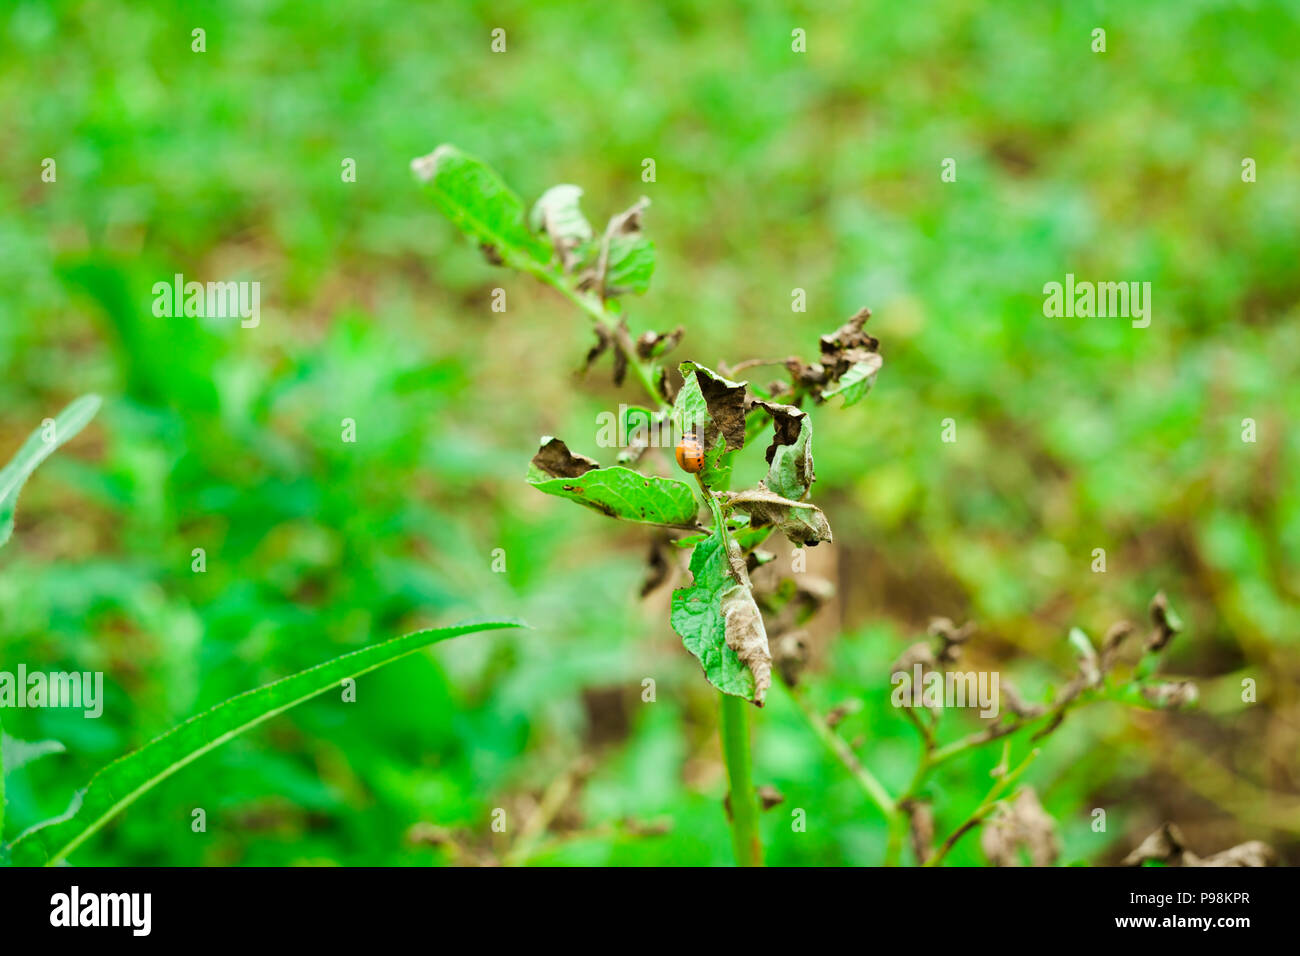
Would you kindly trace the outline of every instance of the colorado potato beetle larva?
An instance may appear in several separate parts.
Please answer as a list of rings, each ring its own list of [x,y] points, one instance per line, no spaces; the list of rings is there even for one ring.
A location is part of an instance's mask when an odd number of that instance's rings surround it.
[[[699,473],[704,465],[704,448],[698,437],[693,433],[688,433],[682,437],[676,448],[675,454],[677,462],[682,469],[690,473]]]

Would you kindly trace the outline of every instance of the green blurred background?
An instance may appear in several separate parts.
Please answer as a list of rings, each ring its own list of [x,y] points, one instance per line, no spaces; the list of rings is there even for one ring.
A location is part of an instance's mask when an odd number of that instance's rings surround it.
[[[109,698],[100,721],[67,711],[6,711],[6,732],[68,746],[11,777],[8,833],[61,809],[93,770],[206,705],[367,642],[477,613],[522,615],[535,631],[466,637],[363,678],[355,705],[325,696],[234,742],[162,784],[74,856],[76,864],[428,864],[502,861],[548,786],[576,785],[526,859],[537,863],[730,863],[713,692],[667,625],[667,588],[638,599],[647,534],[530,490],[521,479],[541,433],[595,454],[596,415],[640,396],[611,386],[607,365],[575,378],[591,332],[559,297],[485,262],[421,196],[407,163],[447,140],[489,161],[528,202],[556,181],[582,184],[593,220],[647,195],[660,264],[649,296],[628,302],[632,330],[687,326],[677,357],[716,362],[816,352],[816,340],[866,303],[886,361],[875,391],[861,406],[817,410],[817,492],[836,534],[809,568],[836,580],[840,597],[819,617],[808,696],[819,707],[861,702],[839,731],[896,791],[915,766],[915,733],[888,701],[890,664],[936,614],[980,625],[968,658],[1040,698],[1070,674],[1069,625],[1099,634],[1164,589],[1187,623],[1165,666],[1199,680],[1203,704],[1195,713],[1146,713],[1105,704],[1071,716],[1026,777],[1061,827],[1065,862],[1113,863],[1164,820],[1176,820],[1202,855],[1258,838],[1300,863],[1300,606],[1298,161],[1300,7],[1286,2],[938,3],[607,4],[191,3],[168,10],[105,2],[9,3],[0,15],[0,459],[75,394],[102,392],[102,415],[28,484],[14,541],[0,556],[0,663],[105,671]],[[782,694],[754,718],[756,777],[787,797],[763,818],[771,863],[878,864],[886,827]],[[262,324],[153,317],[151,285],[179,271],[188,279],[261,281]],[[1070,271],[1081,279],[1151,281],[1154,321],[1044,318],[1042,286]],[[988,787],[992,751],[950,764],[934,783],[940,833],[956,827]],[[950,862],[983,864],[978,838],[966,837]],[[975,729],[974,718],[948,716],[941,737]],[[1258,681],[1258,703],[1239,701],[1243,677]],[[341,419],[356,419],[358,442],[340,442]],[[791,832],[790,809],[807,810],[807,832]],[[507,289],[508,312],[490,311],[493,288]],[[791,52],[791,29],[807,31],[807,54]],[[791,312],[793,288],[807,290],[808,313]],[[191,833],[193,808],[207,810],[208,832]],[[956,420],[958,442],[940,442],[942,419]],[[1242,158],[1257,161],[1258,182],[1242,183]],[[191,52],[192,28],[205,28],[207,53]],[[1093,28],[1107,29],[1107,52],[1091,52]],[[41,182],[43,158],[57,160],[57,182]],[[946,157],[957,160],[957,183],[939,180]],[[496,27],[506,29],[507,53],[489,51]],[[196,547],[207,549],[207,573],[190,571]],[[1241,441],[1243,418],[1257,422],[1258,442]],[[1107,810],[1107,832],[1092,832],[1093,808]],[[643,678],[656,679],[657,701],[641,702]],[[513,829],[490,832],[499,806]]]

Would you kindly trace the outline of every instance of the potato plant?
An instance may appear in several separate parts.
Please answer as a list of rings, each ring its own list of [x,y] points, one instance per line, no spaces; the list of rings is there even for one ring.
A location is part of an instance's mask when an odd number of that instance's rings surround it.
[[[898,863],[909,837],[915,862],[935,866],[964,834],[983,824],[986,853],[997,863],[1028,856],[1036,863],[1054,862],[1050,826],[1030,789],[1017,786],[1045,739],[1077,706],[1104,699],[1146,708],[1185,706],[1196,700],[1193,684],[1156,676],[1160,656],[1181,625],[1162,594],[1151,605],[1152,631],[1134,653],[1134,627],[1122,621],[1107,631],[1099,647],[1079,628],[1069,633],[1079,669],[1049,701],[1030,704],[1004,684],[1001,716],[976,733],[942,744],[938,730],[942,708],[909,703],[899,708],[920,737],[919,760],[911,783],[900,793],[890,793],[826,719],[809,706],[800,689],[804,652],[795,629],[818,602],[800,600],[800,584],[787,578],[774,589],[756,589],[751,574],[774,557],[762,545],[775,534],[801,549],[832,540],[831,520],[811,499],[815,478],[812,411],[833,401],[853,415],[883,366],[878,341],[864,330],[871,311],[865,308],[822,337],[812,359],[785,359],[781,379],[765,383],[740,378],[740,372],[774,363],[747,359],[719,369],[668,356],[682,347],[684,328],[632,332],[626,300],[646,292],[655,269],[655,246],[643,230],[648,200],[641,199],[597,229],[581,210],[582,188],[568,183],[549,188],[529,207],[485,164],[448,144],[412,162],[413,173],[435,205],[481,251],[488,263],[531,275],[572,303],[590,322],[594,338],[585,365],[611,354],[614,384],[634,383],[642,403],[623,407],[619,433],[628,437],[612,460],[596,460],[576,441],[544,436],[528,466],[526,480],[543,494],[561,497],[620,521],[646,525],[689,552],[689,583],[672,593],[670,624],[720,696],[720,737],[729,779],[728,808],[737,863],[761,864],[758,799],[751,769],[747,705],[762,706],[776,679],[793,695],[812,729],[855,779],[870,803],[891,823],[886,863]],[[928,781],[935,768],[994,741],[1004,750],[988,792],[953,833],[936,841]],[[899,681],[949,670],[973,631],[937,619],[927,640],[911,647],[893,668]],[[751,488],[734,488],[732,478],[738,455],[762,453],[767,474]],[[666,578],[670,562],[656,549],[651,579]],[[1027,738],[1030,746],[1013,760],[1012,741]]]

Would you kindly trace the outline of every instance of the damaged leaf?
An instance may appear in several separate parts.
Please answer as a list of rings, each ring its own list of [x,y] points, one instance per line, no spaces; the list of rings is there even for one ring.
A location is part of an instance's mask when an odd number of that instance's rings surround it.
[[[579,502],[610,517],[658,525],[694,528],[698,505],[694,489],[688,484],[679,480],[645,475],[621,466],[601,467],[590,458],[572,454],[560,439],[543,439],[543,445],[530,465],[527,481],[540,491]]]
[[[992,864],[1000,867],[1021,865],[1020,849],[1025,850],[1033,867],[1053,866],[1060,854],[1060,845],[1055,822],[1042,807],[1032,787],[1024,787],[1013,801],[1000,807],[996,815],[985,825],[981,838],[981,846]]]
[[[711,535],[695,547],[690,562],[692,585],[674,590],[672,597],[671,624],[685,646],[700,662],[709,681],[722,692],[752,701],[756,700],[756,677],[729,641],[728,623],[724,615],[724,599],[733,613],[731,638],[737,645],[746,647],[752,659],[761,659],[755,625],[743,607],[743,597],[734,592],[740,586],[731,570],[730,562],[717,535]],[[766,678],[770,683],[770,654]],[[761,630],[761,619],[756,628]]]
[[[668,537],[664,534],[658,534],[652,540],[648,551],[646,574],[640,590],[640,597],[646,597],[658,588],[667,580],[672,568],[668,550]]]
[[[664,333],[649,331],[643,333],[637,340],[635,345],[637,356],[644,360],[648,360],[659,357],[675,348],[684,335],[684,329],[681,325],[669,333]]]
[[[531,461],[531,465],[551,477],[577,477],[600,466],[597,461],[586,456],[573,454],[563,440],[549,436],[543,436],[539,450]]]
[[[884,362],[879,353],[869,353],[865,359],[852,365],[849,369],[839,380],[836,386],[822,393],[822,399],[827,400],[837,395],[843,395],[843,407],[847,408],[864,398],[875,383],[877,375]]]
[[[1270,846],[1260,841],[1249,841],[1222,851],[1207,858],[1201,858],[1188,847],[1186,840],[1178,826],[1172,823],[1166,823],[1148,837],[1121,862],[1121,866],[1140,866],[1149,862],[1178,867],[1265,867],[1275,865],[1277,861],[1277,852]]]
[[[801,500],[807,495],[815,479],[811,444],[812,432],[811,420],[805,412],[792,406],[755,400],[754,406],[764,409],[772,418],[774,426],[774,440],[765,452],[770,468],[762,484],[766,489],[783,498]]]
[[[797,358],[787,359],[786,366],[796,385],[810,393],[819,404],[836,395],[843,395],[845,407],[860,401],[870,389],[883,362],[878,352],[878,341],[862,329],[871,314],[870,309],[864,307],[835,332],[820,338],[820,362],[806,363]]]
[[[721,607],[725,628],[725,640],[727,645],[749,669],[754,678],[753,701],[761,705],[771,682],[772,658],[762,617],[754,600],[751,589],[747,584],[733,584],[721,594]]]
[[[611,218],[606,231],[599,268],[604,296],[614,296],[626,293],[643,294],[647,291],[655,266],[656,259],[654,242],[644,236],[641,227],[642,214],[650,201],[644,197],[626,211]]]
[[[561,184],[550,188],[536,201],[529,215],[529,223],[534,232],[543,233],[550,239],[560,258],[566,272],[574,272],[592,252],[593,229],[580,209],[580,201],[583,191],[579,186],[568,184]]]
[[[701,481],[708,487],[725,487],[730,478],[731,464],[726,455],[743,447],[745,439],[745,397],[746,383],[733,382],[696,363],[687,361],[681,364],[683,384],[674,401],[672,420],[678,435],[696,434],[705,450],[704,466],[699,473]]]
[[[443,144],[428,155],[412,160],[411,167],[416,176],[425,186],[436,206],[468,237],[479,245],[489,262],[534,269],[549,262],[553,256],[548,246],[530,231],[525,221],[525,205],[486,164],[448,144]]]
[[[756,528],[770,527],[785,535],[795,545],[813,546],[824,541],[828,542],[832,540],[831,528],[822,510],[813,504],[788,499],[760,487],[738,493],[728,494],[724,508],[741,510],[750,516],[752,526]]]

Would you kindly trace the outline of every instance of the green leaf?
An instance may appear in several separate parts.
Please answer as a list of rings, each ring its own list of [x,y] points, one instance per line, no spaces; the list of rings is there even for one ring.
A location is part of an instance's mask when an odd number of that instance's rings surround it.
[[[815,479],[812,451],[812,425],[810,416],[794,406],[759,401],[754,404],[767,411],[772,417],[775,435],[766,452],[766,458],[769,463],[769,471],[762,483],[765,488],[781,497],[798,501],[808,494]]]
[[[730,453],[742,448],[745,440],[745,411],[744,402],[746,383],[733,382],[698,364],[688,361],[679,366],[683,376],[683,385],[676,396],[672,412],[673,427],[679,435],[695,434],[705,448],[704,465],[699,474],[704,484],[711,488],[725,488],[730,481],[731,467]]]
[[[527,625],[515,620],[486,620],[416,632],[341,655],[316,666],[229,699],[175,727],[138,750],[108,765],[91,779],[88,785],[76,794],[66,814],[25,831],[9,846],[15,865],[53,865],[61,862],[121,811],[161,781],[241,733],[301,703],[340,685],[345,678],[354,678],[441,641],[464,634]]]
[[[840,394],[844,397],[843,407],[847,408],[865,397],[874,384],[883,361],[878,353],[868,353],[865,359],[852,365],[839,380],[835,387],[824,392],[822,396],[824,400]]]
[[[489,261],[535,272],[551,261],[552,251],[547,244],[532,233],[526,224],[524,204],[488,165],[448,144],[443,144],[429,155],[412,160],[412,171],[424,184],[435,204],[463,233],[480,246]]]
[[[722,610],[723,603],[739,585],[729,571],[729,563],[720,540],[715,533],[696,546],[692,554],[690,566],[693,582],[690,586],[674,590],[671,603],[671,624],[687,649],[700,661],[707,679],[722,692],[754,701],[755,676],[726,641],[726,625]]]
[[[571,499],[613,518],[660,525],[694,527],[699,506],[695,491],[690,485],[679,480],[646,475],[622,466],[596,468],[574,477],[551,477],[534,465],[529,471],[527,481],[544,493]]]
[[[607,250],[604,277],[604,288],[607,295],[617,295],[625,293],[644,294],[648,289],[656,263],[655,243],[643,235],[641,228],[641,215],[650,202],[644,197],[629,209],[611,219],[606,234]]]
[[[55,418],[49,428],[43,426],[34,431],[10,462],[0,472],[0,548],[12,537],[18,495],[27,479],[41,462],[80,431],[94,417],[103,402],[98,395],[90,394],[74,400]]]
[[[614,295],[626,293],[643,294],[648,290],[656,263],[656,250],[652,240],[638,236],[614,236],[610,241],[606,279],[607,294]]]

